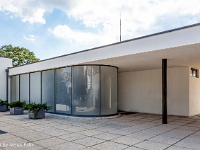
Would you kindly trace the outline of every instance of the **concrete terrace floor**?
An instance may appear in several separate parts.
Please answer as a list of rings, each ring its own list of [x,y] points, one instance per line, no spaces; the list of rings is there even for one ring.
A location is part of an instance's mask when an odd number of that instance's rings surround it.
[[[23,150],[23,149],[38,150],[50,149],[55,150],[74,150],[78,149],[85,150],[94,150],[98,149],[103,150],[139,150],[143,149],[148,150],[161,150],[165,149],[170,150],[188,150],[193,149],[200,150],[200,117],[187,117],[169,116],[168,118],[169,124],[165,125],[161,124],[161,115],[144,114],[136,113],[138,114],[123,115],[119,117],[103,119],[79,118],[73,118],[48,114],[46,114],[46,119],[34,120],[29,119],[27,114],[16,116],[9,115],[9,112],[0,112],[0,129],[8,133],[0,134],[0,150],[18,149]]]

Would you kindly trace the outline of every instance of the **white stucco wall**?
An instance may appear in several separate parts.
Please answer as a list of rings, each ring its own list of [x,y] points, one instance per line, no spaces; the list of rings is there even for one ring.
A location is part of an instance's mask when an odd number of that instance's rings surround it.
[[[162,73],[160,68],[156,70],[151,70],[131,72],[125,72],[119,73],[119,110],[137,112],[151,113],[160,114],[162,113]],[[188,67],[178,67],[174,68],[169,68],[168,71],[168,115],[174,115],[189,116],[189,84],[188,71]]]
[[[200,78],[192,77],[190,75],[191,71],[190,73],[190,68],[189,70],[189,95],[190,100],[189,103],[189,115],[191,116],[195,115],[200,114]]]
[[[12,67],[12,60],[7,58],[4,58],[0,57],[0,90],[1,88],[0,93],[0,99],[5,100],[6,100],[6,71],[4,71],[8,68],[6,67]]]

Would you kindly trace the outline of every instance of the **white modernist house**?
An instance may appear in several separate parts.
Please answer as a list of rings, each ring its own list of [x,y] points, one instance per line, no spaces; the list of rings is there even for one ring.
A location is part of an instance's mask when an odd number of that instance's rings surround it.
[[[13,101],[18,99],[30,102],[48,102],[52,107],[51,112],[56,113],[62,113],[77,116],[101,116],[117,114],[119,110],[123,111],[159,114],[163,114],[163,123],[166,123],[166,114],[170,115],[191,116],[200,114],[200,80],[199,76],[200,60],[200,23],[141,37],[90,49],[45,60],[35,63],[12,68],[9,68],[10,89],[11,89],[9,100]],[[4,78],[0,83],[6,84]]]
[[[12,67],[12,59],[11,59],[0,57],[0,99],[4,100],[8,100],[9,98],[9,93],[10,93],[8,85],[9,85],[8,74],[8,67]]]

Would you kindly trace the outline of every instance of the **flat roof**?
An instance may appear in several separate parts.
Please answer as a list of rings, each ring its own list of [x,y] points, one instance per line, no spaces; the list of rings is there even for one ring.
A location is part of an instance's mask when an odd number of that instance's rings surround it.
[[[16,74],[29,72],[42,70],[61,67],[66,66],[82,64],[100,64],[111,65],[119,67],[119,69],[129,71],[122,68],[126,66],[131,64],[129,63],[138,64],[131,59],[137,59],[138,55],[141,59],[141,62],[145,64],[145,60],[142,60],[144,58],[148,59],[151,58],[155,60],[152,56],[159,55],[158,59],[166,58],[170,59],[172,54],[178,56],[178,52],[176,55],[176,51],[180,51],[182,54],[187,53],[187,55],[181,55],[187,58],[188,54],[187,52],[191,47],[190,46],[195,44],[197,46],[200,42],[200,23],[196,23],[191,25],[178,28],[148,35],[135,38],[119,42],[101,46],[76,52],[55,57],[39,61],[39,62],[29,64],[16,67],[10,69],[11,73],[9,74]],[[186,46],[185,50],[182,49],[182,51],[176,49],[177,47],[181,48]],[[198,56],[198,52],[195,46],[196,57]],[[143,67],[144,69],[148,69],[148,67]],[[178,62],[177,66],[181,64]],[[120,65],[121,62],[124,66]],[[188,58],[192,60],[192,57]],[[29,65],[31,67],[25,67]],[[131,70],[134,70],[133,66]],[[130,63],[127,62],[129,59]],[[186,65],[190,65],[189,63]],[[29,68],[32,67],[32,69]]]

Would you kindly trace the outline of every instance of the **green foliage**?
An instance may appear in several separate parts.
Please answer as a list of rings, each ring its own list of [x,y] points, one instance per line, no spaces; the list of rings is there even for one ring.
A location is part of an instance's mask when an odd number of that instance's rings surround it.
[[[8,105],[8,102],[6,101],[4,101],[0,99],[0,106],[4,105]]]
[[[14,47],[11,45],[5,45],[0,47],[0,57],[2,57],[11,58],[13,63],[13,65],[14,67],[22,65],[31,63],[36,62],[40,61],[38,60],[40,59],[36,58],[35,54],[27,49],[22,47],[16,46],[18,47]]]
[[[39,111],[42,109],[47,110],[51,109],[50,108],[48,105],[47,107],[47,103],[40,104],[32,103],[30,104],[28,104],[24,106],[24,110],[25,109],[29,111],[29,113],[33,113],[34,117],[34,119],[37,119]]]
[[[16,107],[24,107],[26,104],[27,103],[23,101],[23,102],[18,101],[14,101],[9,104],[9,105],[11,108]]]
[[[37,119],[39,112],[39,111],[43,109],[47,111],[48,110],[51,108],[48,106],[47,107],[47,103],[39,104],[33,103],[29,103],[31,104],[27,104],[23,107],[24,109],[29,111],[29,113],[33,113],[34,117],[33,119]]]
[[[51,109],[49,108],[51,107],[47,106],[47,103],[39,104],[33,103],[29,103],[31,104],[26,104],[24,107],[25,110],[29,110],[29,112],[37,111],[37,112],[42,109],[47,110]]]

